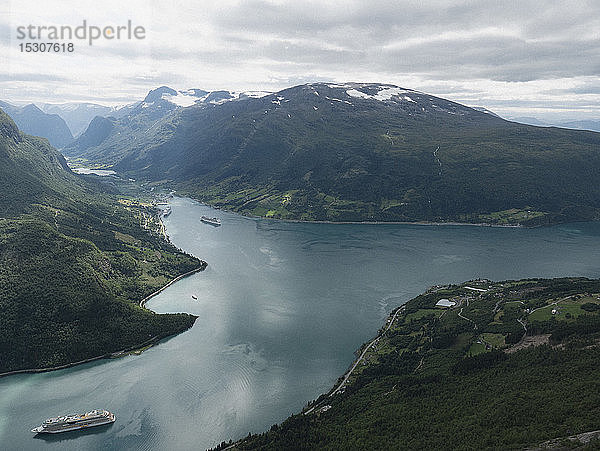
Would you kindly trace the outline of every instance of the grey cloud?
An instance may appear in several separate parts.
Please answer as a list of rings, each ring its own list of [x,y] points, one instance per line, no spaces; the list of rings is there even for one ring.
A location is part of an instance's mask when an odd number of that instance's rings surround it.
[[[600,4],[592,2],[562,2],[541,6],[539,2],[529,1],[446,2],[352,2],[346,7],[329,3],[307,6],[302,2],[277,6],[262,0],[251,0],[213,18],[227,41],[246,42],[257,36],[246,60],[257,55],[279,61],[306,64],[313,68],[342,69],[359,66],[372,67],[385,72],[414,72],[430,74],[434,78],[473,78],[482,77],[505,81],[523,81],[545,78],[598,74],[600,59],[599,42],[579,40],[585,30],[596,30],[600,16]],[[396,51],[382,49],[386,44],[401,43],[409,39],[414,42],[409,48]],[[420,42],[413,39],[437,37],[437,40]],[[479,30],[489,30],[482,35],[468,36]],[[457,34],[449,37],[444,34],[449,31]],[[517,34],[508,34],[514,28]]]
[[[434,78],[442,79],[446,78],[453,79],[485,78],[503,81],[527,81],[540,79],[596,75],[600,67],[600,48],[595,42],[559,43],[528,43],[522,40],[506,37],[475,38],[467,41],[460,40],[448,41],[443,44],[431,43],[405,50],[387,52],[387,58],[372,61],[379,69],[390,68],[400,71],[427,73]]]
[[[0,73],[0,82],[31,82],[29,81],[38,82],[60,82],[65,83],[70,81],[70,79],[66,77],[62,76],[45,74],[23,73]]]
[[[600,95],[600,79],[594,83],[589,83],[581,84],[577,86],[569,88],[553,89],[549,90],[545,90],[540,93],[550,95],[563,95],[572,94],[595,95]]]
[[[97,75],[106,79],[119,78],[114,69],[127,62],[141,75],[127,78],[110,94],[112,99],[121,98],[128,92],[136,99],[142,91],[163,84],[174,84],[183,87],[198,79],[214,86],[223,84],[218,74],[237,72],[248,74],[247,84],[271,89],[310,81],[354,79],[365,74],[384,82],[407,78],[421,81],[422,85],[404,86],[484,105],[489,93],[476,88],[468,89],[469,80],[516,82],[582,77],[592,78],[590,82],[577,87],[532,93],[556,109],[556,99],[567,93],[577,98],[573,104],[588,109],[590,94],[599,94],[600,88],[594,82],[600,72],[600,43],[594,34],[600,29],[600,2],[592,0],[571,0],[540,2],[536,0],[442,0],[425,2],[421,0],[390,0],[302,1],[272,2],[265,0],[249,0],[241,2],[206,2],[197,16],[176,12],[195,10],[192,1],[180,0],[181,8],[175,5],[169,14],[160,14],[162,2],[150,2],[156,13],[148,24],[148,40],[143,43],[113,43],[80,50],[81,61],[91,58],[104,58],[109,62],[105,73]],[[48,90],[56,83],[65,83],[61,68],[54,67],[55,78],[26,79],[16,74],[0,75],[0,80],[29,82],[34,90],[45,81]],[[85,80],[71,80],[84,92]],[[0,22],[0,35],[10,27]],[[241,86],[222,86],[229,89],[237,89]],[[533,109],[541,104],[531,103]]]
[[[488,105],[496,107],[506,107],[515,108],[519,107],[524,108],[548,108],[553,109],[576,110],[587,110],[591,108],[597,108],[597,104],[588,102],[574,103],[566,103],[562,100],[559,99],[555,100],[551,99],[533,100],[511,99],[501,100],[495,99],[486,101],[486,106]]]

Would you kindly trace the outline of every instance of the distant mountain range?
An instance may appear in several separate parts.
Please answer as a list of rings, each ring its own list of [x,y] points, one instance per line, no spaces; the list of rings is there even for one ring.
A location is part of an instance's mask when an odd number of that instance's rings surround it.
[[[72,103],[56,104],[40,103],[36,105],[32,103],[24,106],[17,106],[0,100],[0,106],[15,122],[20,129],[32,135],[47,138],[54,147],[61,148],[72,142],[74,137],[84,132],[95,117],[104,117],[109,116],[117,118],[125,116],[141,102],[135,102],[124,106],[112,107],[91,103]]]
[[[73,136],[77,136],[86,130],[92,119],[98,116],[110,116],[119,117],[128,113],[127,107],[112,107],[91,103],[74,103],[54,104],[42,103],[38,105],[41,110],[49,114],[56,114],[64,119]]]
[[[227,101],[254,98],[270,94],[266,92],[207,91],[199,89],[191,89],[183,91],[177,91],[166,86],[162,86],[149,92],[143,101],[128,105],[127,109],[121,108],[117,112],[106,117],[95,117],[84,132],[64,149],[63,153],[69,156],[90,159],[88,152],[98,151],[100,155],[96,157],[96,161],[105,158],[112,161],[111,151],[118,149],[125,149],[136,141],[144,142],[146,138],[159,123],[163,119],[183,108],[195,105],[219,105]],[[105,148],[111,149],[105,152]]]
[[[31,104],[24,106],[16,106],[7,102],[0,101],[0,107],[16,121],[19,127],[28,133],[39,136],[48,138],[53,145],[59,148],[72,144],[72,138],[77,137],[87,130],[93,119],[97,117],[110,118],[123,118],[133,113],[143,102],[147,106],[157,100],[164,105],[169,105],[162,112],[167,113],[179,107],[187,107],[195,104],[208,103],[217,103],[230,100],[258,97],[272,93],[263,91],[247,92],[237,92],[224,90],[211,92],[200,89],[192,89],[180,91],[164,86],[150,92],[148,97],[142,101],[133,101],[128,104],[116,106],[109,106],[87,102],[70,102],[58,104],[44,103]],[[508,117],[512,121],[529,125],[596,131],[600,132],[600,120],[545,121],[534,117]],[[474,106],[473,109],[498,117],[499,115],[484,107]],[[65,123],[71,134],[71,139],[66,132]],[[58,120],[55,116],[62,118],[65,124]],[[45,112],[47,116],[41,115]]]
[[[317,83],[297,86],[274,93],[207,92],[202,90],[179,92],[165,86],[153,91],[125,117],[94,121],[85,133],[63,152],[68,156],[111,165],[117,171],[132,177],[164,182],[203,201],[246,214],[278,218],[339,221],[457,221],[531,225],[570,220],[599,218],[600,188],[595,179],[600,166],[600,133],[536,127],[506,121],[494,115],[417,91],[391,85],[358,83],[336,84]]]
[[[154,111],[160,111],[155,117],[159,117],[177,108],[189,106],[197,102],[205,101],[209,103],[246,95],[254,95],[258,93],[237,93],[226,91],[218,91],[210,92],[198,89],[179,91],[166,87],[161,87],[150,92],[144,101],[133,101],[129,104],[109,107],[104,105],[87,102],[72,102],[57,104],[46,103],[30,104],[26,106],[16,106],[8,102],[0,102],[0,107],[16,121],[18,126],[24,131],[33,135],[47,138],[57,149],[72,143],[73,137],[77,137],[87,130],[94,118],[122,118],[137,111],[138,107],[144,102],[144,108],[154,104]]]
[[[11,117],[20,129],[26,133],[36,136],[47,138],[53,146],[60,148],[72,141],[73,137],[71,132],[62,117],[56,114],[47,114],[32,103],[24,106],[16,106],[0,100],[0,108]]]
[[[600,119],[594,120],[563,121],[549,122],[538,119],[534,117],[516,117],[509,119],[515,122],[531,125],[547,127],[558,127],[571,129],[595,131],[600,133]]]

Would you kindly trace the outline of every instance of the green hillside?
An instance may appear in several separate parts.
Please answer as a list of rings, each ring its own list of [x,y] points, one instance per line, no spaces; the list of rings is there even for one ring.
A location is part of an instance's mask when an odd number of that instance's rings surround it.
[[[345,221],[454,221],[536,225],[562,221],[599,218],[600,188],[595,177],[600,168],[600,133],[529,126],[515,123],[436,97],[387,85],[361,84],[334,85],[311,84],[294,87],[263,97],[201,104],[176,110],[154,121],[144,120],[148,112],[116,121],[112,132],[98,144],[67,149],[68,155],[112,165],[115,170],[134,177],[164,182],[207,203],[251,215],[291,219]]]
[[[46,140],[24,135],[7,115],[0,111],[0,372],[22,369],[56,366],[132,347],[154,338],[159,338],[183,331],[193,324],[195,317],[185,314],[159,315],[138,307],[139,301],[175,277],[200,266],[200,260],[179,252],[163,238],[159,231],[159,224],[152,211],[136,204],[121,204],[115,195],[104,192],[100,185],[74,175],[67,167],[64,159]]]
[[[375,340],[360,348],[367,351],[345,383],[340,378],[331,392],[310,403],[302,413],[293,416],[262,434],[250,436],[229,448],[239,450],[302,450],[477,449],[519,449],[548,440],[600,429],[600,369],[597,363],[600,356],[600,281],[585,279],[536,279],[497,283],[486,281],[473,281],[459,285],[434,287],[393,312]],[[451,308],[435,307],[442,298],[456,303]],[[577,443],[570,443],[565,449],[573,449]],[[596,444],[585,449],[598,449]]]

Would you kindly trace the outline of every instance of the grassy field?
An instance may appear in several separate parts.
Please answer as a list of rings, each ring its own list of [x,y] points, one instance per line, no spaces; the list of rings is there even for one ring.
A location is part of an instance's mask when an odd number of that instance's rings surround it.
[[[559,320],[568,320],[576,318],[586,312],[581,307],[583,304],[588,303],[600,304],[596,296],[579,296],[577,299],[571,298],[560,300],[556,303],[557,300],[549,300],[549,305],[533,312],[529,314],[529,321],[545,321],[549,320],[553,317]],[[556,313],[552,313],[553,309]]]
[[[470,347],[466,354],[468,355],[466,356],[475,356],[482,353],[486,352],[486,346],[483,344],[478,342],[474,342]]]

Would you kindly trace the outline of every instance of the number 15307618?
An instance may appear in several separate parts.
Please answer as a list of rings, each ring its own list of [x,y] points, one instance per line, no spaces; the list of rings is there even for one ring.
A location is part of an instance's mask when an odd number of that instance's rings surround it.
[[[28,42],[26,43],[20,43],[19,46],[21,52],[30,53],[72,53],[74,50],[74,43],[48,43]]]

